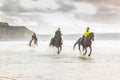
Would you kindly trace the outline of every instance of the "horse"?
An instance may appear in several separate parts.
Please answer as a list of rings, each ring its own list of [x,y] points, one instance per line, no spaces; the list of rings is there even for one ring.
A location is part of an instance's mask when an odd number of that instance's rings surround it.
[[[59,55],[62,49],[61,37],[60,39],[60,37],[55,37],[57,38],[51,38],[51,40],[49,46],[56,47],[58,51],[57,52]]]
[[[85,41],[81,41],[82,37],[78,39],[75,43],[73,47],[74,50],[75,48],[75,47],[78,43],[78,48],[81,54],[80,44],[83,48],[83,52],[85,49],[85,53],[82,55],[86,55],[88,46],[90,48],[90,52],[88,56],[90,56],[92,51],[92,46],[91,48],[92,42],[93,40],[94,42],[94,33],[92,32],[83,40]]]
[[[37,39],[32,39],[31,41],[30,39],[29,46],[32,47],[38,46],[37,41]]]

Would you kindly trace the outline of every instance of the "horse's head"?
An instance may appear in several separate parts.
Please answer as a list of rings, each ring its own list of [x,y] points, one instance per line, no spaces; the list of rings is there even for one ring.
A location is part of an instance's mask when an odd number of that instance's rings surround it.
[[[92,31],[89,36],[90,36],[90,37],[94,42],[94,33]]]

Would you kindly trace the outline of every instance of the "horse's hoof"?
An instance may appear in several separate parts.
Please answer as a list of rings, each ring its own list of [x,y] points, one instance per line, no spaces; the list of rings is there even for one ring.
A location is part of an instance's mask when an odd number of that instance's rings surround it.
[[[60,54],[60,52],[57,53]]]
[[[82,54],[85,55],[87,54]]]
[[[35,45],[38,46],[38,44]]]
[[[30,47],[31,47],[30,43],[29,46]]]
[[[89,55],[88,55],[89,57],[91,56]]]

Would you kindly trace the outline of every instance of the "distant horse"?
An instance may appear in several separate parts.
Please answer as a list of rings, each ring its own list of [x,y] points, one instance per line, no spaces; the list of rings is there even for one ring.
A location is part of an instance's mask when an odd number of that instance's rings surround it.
[[[37,41],[37,39],[32,39],[31,41],[30,39],[29,46],[32,47],[38,46]]]
[[[80,46],[81,44],[83,48],[83,52],[85,48],[85,53],[82,55],[86,55],[87,51],[87,47],[91,48],[90,49],[90,52],[88,56],[90,56],[92,51],[92,47],[91,46],[93,40],[94,42],[94,33],[92,31],[84,40],[83,42],[81,41],[82,37],[78,39],[76,43],[74,44],[73,49],[75,49],[75,46],[78,44],[79,51],[81,52]]]
[[[58,52],[57,52],[59,55],[62,49],[62,47],[61,38],[59,37],[55,37],[57,38],[52,38],[49,45],[50,46],[54,47],[55,46],[57,48]]]

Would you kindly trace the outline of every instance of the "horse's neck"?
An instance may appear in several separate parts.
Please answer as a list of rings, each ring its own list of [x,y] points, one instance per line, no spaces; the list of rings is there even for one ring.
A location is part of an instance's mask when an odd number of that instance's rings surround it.
[[[91,37],[89,36],[87,36],[86,39],[87,42],[91,41]]]

